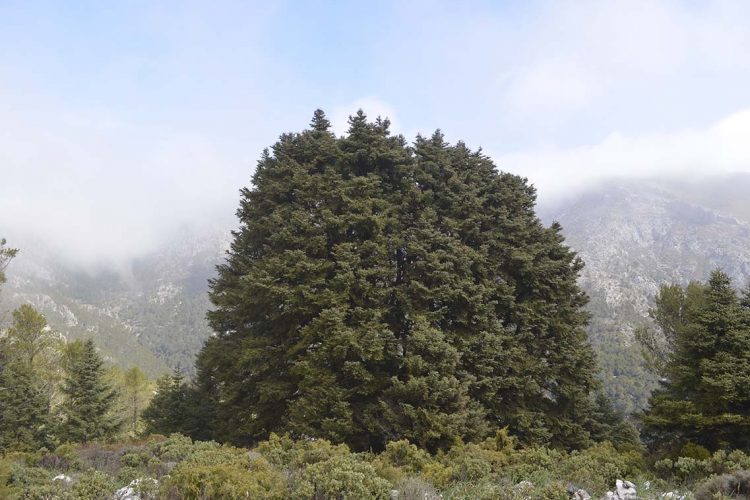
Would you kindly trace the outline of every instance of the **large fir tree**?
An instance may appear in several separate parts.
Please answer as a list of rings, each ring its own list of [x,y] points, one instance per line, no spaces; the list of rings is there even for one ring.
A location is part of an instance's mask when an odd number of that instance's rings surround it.
[[[591,389],[595,387],[595,360],[584,331],[586,298],[575,282],[583,263],[564,245],[559,226],[544,227],[534,213],[535,191],[523,178],[499,172],[488,157],[461,144],[449,145],[439,132],[408,145],[402,137],[390,135],[388,120],[369,122],[361,111],[350,119],[348,135],[335,138],[323,113],[318,110],[308,131],[285,135],[260,159],[251,187],[241,190],[240,223],[226,261],[211,284],[213,308],[208,317],[216,333],[198,357],[202,383],[215,390],[215,438],[250,444],[276,430],[346,442],[358,449],[381,449],[387,441],[404,437],[431,450],[446,446],[457,438],[472,439],[484,435],[490,428],[507,426],[524,441],[570,447],[584,446],[591,440],[584,413],[592,408]]]
[[[62,419],[60,434],[63,440],[73,442],[87,442],[93,440],[113,438],[120,430],[123,421],[112,413],[113,407],[118,397],[117,393],[106,380],[103,362],[93,341],[89,339],[84,342],[76,341],[68,346],[68,359],[65,367],[66,375],[62,389],[64,400],[61,407]]]

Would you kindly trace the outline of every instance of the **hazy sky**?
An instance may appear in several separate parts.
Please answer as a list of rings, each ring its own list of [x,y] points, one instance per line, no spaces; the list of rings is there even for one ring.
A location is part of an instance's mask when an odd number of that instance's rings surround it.
[[[733,1],[413,2],[403,1],[233,2],[83,1],[37,2],[0,0],[0,205],[0,229],[8,238],[34,237],[83,262],[126,258],[153,247],[175,227],[232,218],[238,199],[237,189],[248,183],[260,151],[284,131],[297,131],[308,123],[315,107],[326,110],[339,133],[345,130],[346,116],[362,106],[370,115],[390,115],[396,131],[409,137],[441,127],[450,140],[462,139],[492,155],[501,169],[524,175],[538,186],[541,201],[552,200],[605,176],[750,171],[750,1]]]

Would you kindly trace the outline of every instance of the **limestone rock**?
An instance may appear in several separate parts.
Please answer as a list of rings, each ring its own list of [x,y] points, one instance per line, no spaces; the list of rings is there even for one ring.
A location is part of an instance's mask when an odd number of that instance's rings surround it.
[[[139,491],[141,484],[147,482],[151,482],[155,487],[158,483],[157,479],[148,478],[144,479],[134,479],[129,485],[119,489],[115,493],[112,500],[142,500]]]
[[[609,491],[606,494],[603,500],[637,500],[637,494],[635,486],[632,482],[618,479],[616,482],[616,487],[615,492]]]

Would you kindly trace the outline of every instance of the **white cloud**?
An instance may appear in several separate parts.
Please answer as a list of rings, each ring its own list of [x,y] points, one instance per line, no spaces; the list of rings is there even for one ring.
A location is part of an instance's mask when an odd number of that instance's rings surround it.
[[[699,129],[689,129],[666,133],[635,136],[628,136],[618,133],[611,134],[598,144],[566,149],[550,149],[499,155],[495,159],[500,168],[528,177],[531,182],[537,186],[541,201],[551,201],[573,194],[595,182],[607,179],[624,177],[691,176],[736,172],[750,172],[750,107],[732,114],[710,126]]]
[[[506,86],[504,98],[507,108],[522,117],[539,113],[562,112],[574,111],[590,103],[598,87],[596,76],[581,68],[577,68],[566,61],[558,60],[544,60],[518,71]]]

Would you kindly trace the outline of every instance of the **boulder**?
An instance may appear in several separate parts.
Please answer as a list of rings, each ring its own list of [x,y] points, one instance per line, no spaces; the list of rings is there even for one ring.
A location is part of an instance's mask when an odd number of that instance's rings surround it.
[[[131,481],[129,485],[119,489],[116,491],[113,497],[113,500],[141,500],[140,494],[138,492],[140,485],[144,482],[152,482],[154,486],[158,484],[158,480],[150,478],[145,479],[136,479]]]
[[[618,479],[616,482],[616,488],[615,492],[609,491],[605,494],[604,500],[637,500],[637,494],[635,486],[632,482]]]
[[[684,500],[686,499],[686,495],[680,494],[679,492],[675,491],[671,491],[661,495],[660,498],[666,500]]]
[[[635,486],[632,482],[628,481],[616,480],[616,486],[617,498],[620,500],[637,500],[637,494]]]
[[[575,486],[568,487],[568,493],[571,500],[591,500],[591,495],[585,490],[580,488],[576,488]]]
[[[59,474],[61,475],[55,476],[52,480],[53,482],[60,481],[62,481],[64,484],[69,485],[72,483],[72,478],[64,474]]]

